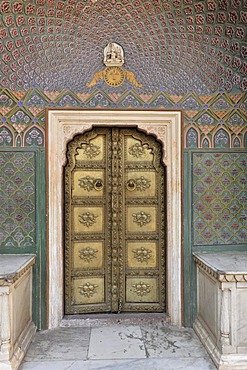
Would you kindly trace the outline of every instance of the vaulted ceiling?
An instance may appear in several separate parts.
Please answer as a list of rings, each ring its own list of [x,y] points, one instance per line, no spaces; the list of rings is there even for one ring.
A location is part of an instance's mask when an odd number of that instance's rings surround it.
[[[103,49],[110,42],[116,42],[123,47],[125,55],[124,69],[134,72],[137,81],[143,84],[143,88],[135,88],[142,93],[152,93],[158,89],[173,94],[183,94],[190,91],[200,94],[209,94],[220,88],[228,92],[235,91],[243,92],[247,90],[247,63],[243,60],[247,55],[246,34],[247,12],[247,0],[151,0],[147,1],[133,0],[32,0],[14,1],[0,1],[0,8],[2,15],[0,19],[0,52],[2,56],[0,68],[2,87],[14,90],[27,90],[31,87],[38,87],[47,91],[59,91],[67,88],[77,91],[91,91],[85,85],[92,80],[94,73],[105,68],[103,64]],[[126,81],[117,91],[124,91],[130,84]]]

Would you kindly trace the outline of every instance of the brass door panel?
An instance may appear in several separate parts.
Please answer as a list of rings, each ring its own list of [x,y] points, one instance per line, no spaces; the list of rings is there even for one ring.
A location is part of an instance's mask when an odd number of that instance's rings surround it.
[[[96,170],[92,171],[88,170],[89,171],[82,170],[78,170],[73,172],[72,183],[72,196],[73,198],[80,197],[86,197],[90,195],[90,197],[97,197],[101,196],[101,198],[103,193],[104,175],[104,171],[100,170]]]
[[[150,207],[142,206],[127,205],[126,209],[127,217],[127,230],[125,231],[132,233],[142,233],[155,232],[157,224],[156,219],[156,207],[148,206]]]
[[[126,242],[127,252],[127,268],[146,269],[158,268],[157,263],[157,242],[153,242],[149,241],[145,242],[140,240],[141,241]]]
[[[74,242],[73,245],[73,263],[72,265],[73,269],[98,269],[103,267],[104,254],[103,253],[103,242],[91,242],[85,241],[87,242]]]
[[[127,277],[126,282],[126,300],[127,302],[138,303],[153,303],[157,302],[158,298],[158,288],[157,279],[153,278],[145,278],[147,277],[137,278]]]
[[[88,278],[74,278],[73,280],[73,284],[72,288],[74,292],[74,299],[75,305],[85,304],[85,299],[87,303],[88,304],[100,304],[104,302],[104,279],[101,277],[96,277],[90,278],[86,277]]]
[[[156,175],[155,171],[151,171],[147,172],[141,171],[136,172],[135,170],[129,170],[126,174],[126,187],[128,191],[128,196],[129,198],[134,197],[153,197],[157,196],[156,181]]]
[[[124,311],[135,312],[163,312],[165,307],[165,170],[161,161],[161,146],[155,139],[133,129],[111,128],[96,128],[85,134],[76,136],[68,145],[67,162],[65,169],[65,314],[96,312],[120,312]]]

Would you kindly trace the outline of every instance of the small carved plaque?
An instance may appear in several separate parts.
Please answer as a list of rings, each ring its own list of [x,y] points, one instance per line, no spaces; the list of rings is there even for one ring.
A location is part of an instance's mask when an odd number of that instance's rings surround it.
[[[141,297],[146,295],[151,292],[150,287],[150,285],[146,283],[145,283],[142,281],[141,281],[138,283],[133,285],[134,289],[135,287],[135,292],[138,296],[142,296]]]
[[[88,298],[92,297],[96,292],[96,288],[99,286],[95,284],[90,284],[92,283],[88,282],[83,285],[79,286],[79,293],[84,296]]]
[[[97,255],[98,251],[97,249],[94,249],[90,247],[88,247],[81,249],[79,252],[79,257],[83,260],[89,263],[94,259],[96,258],[96,253]]]
[[[142,211],[141,212],[134,214],[132,214],[133,218],[133,222],[137,223],[140,227],[141,227],[151,222],[151,215],[146,213]]]
[[[88,227],[92,226],[95,222],[96,224],[96,218],[99,216],[97,216],[92,213],[86,212],[87,213],[80,214],[79,217],[79,222]]]
[[[88,176],[87,176],[83,178],[80,178],[79,181],[79,186],[85,190],[89,191],[94,189],[94,179],[92,177]]]
[[[138,261],[139,262],[144,262],[148,263],[148,261],[151,257],[152,253],[152,251],[143,247],[133,250],[134,256]]]
[[[144,146],[139,143],[136,143],[130,147],[129,150],[129,154],[137,158],[138,158],[142,157],[145,153],[146,149]]]
[[[97,157],[100,153],[100,147],[91,143],[87,144],[82,144],[81,149],[82,147],[83,152],[87,157],[91,159]]]

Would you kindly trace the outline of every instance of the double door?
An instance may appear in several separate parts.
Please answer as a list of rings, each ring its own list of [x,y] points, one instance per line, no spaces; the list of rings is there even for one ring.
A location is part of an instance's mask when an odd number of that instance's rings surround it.
[[[93,130],[82,135],[77,135],[67,146],[67,164],[65,168],[65,295],[65,314],[71,314],[101,312],[163,312],[165,308],[165,169],[161,161],[162,151],[161,145],[152,137],[140,132],[133,128],[94,128]]]

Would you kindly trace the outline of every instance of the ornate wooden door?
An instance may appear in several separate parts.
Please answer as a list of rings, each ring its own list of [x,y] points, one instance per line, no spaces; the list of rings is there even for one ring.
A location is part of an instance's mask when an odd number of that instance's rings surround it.
[[[67,163],[65,170],[65,314],[100,312],[162,312],[165,308],[165,174],[165,169],[161,161],[161,145],[152,137],[133,129],[115,128],[96,128],[89,132],[78,136],[68,144]]]

